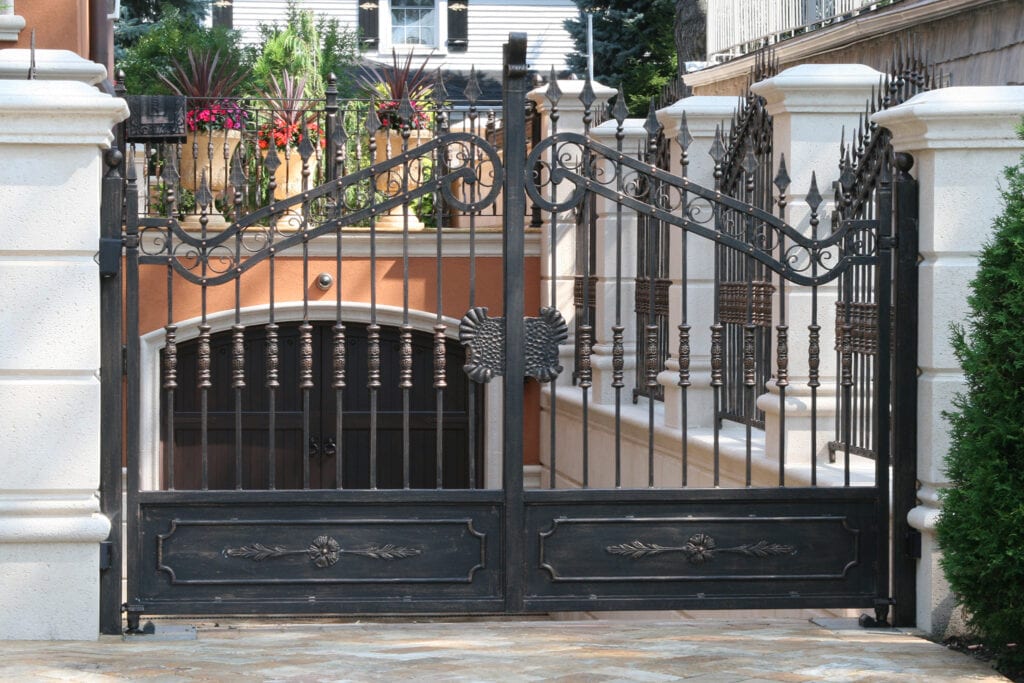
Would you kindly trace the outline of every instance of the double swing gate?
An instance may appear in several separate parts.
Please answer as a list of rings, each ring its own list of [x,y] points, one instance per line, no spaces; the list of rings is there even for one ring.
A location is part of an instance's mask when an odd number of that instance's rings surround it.
[[[202,170],[191,220],[184,220],[174,152],[161,168],[128,155],[124,184],[112,156],[108,189],[127,207],[123,233],[111,207],[100,257],[110,298],[125,292],[127,519],[127,609],[129,628],[146,614],[511,613],[564,610],[869,607],[884,618],[893,596],[890,579],[893,358],[914,341],[893,324],[893,253],[907,221],[893,216],[892,158],[882,159],[872,179],[877,210],[825,222],[815,182],[805,196],[792,194],[783,159],[774,180],[774,208],[697,185],[686,178],[691,140],[684,121],[672,147],[681,175],[625,151],[623,97],[617,98],[615,143],[603,144],[590,131],[593,91],[584,86],[585,133],[558,132],[558,83],[548,88],[550,135],[528,142],[526,37],[513,34],[507,48],[501,126],[484,125],[472,96],[459,126],[452,109],[431,114],[432,136],[416,140],[407,124],[389,137],[371,106],[361,140],[373,161],[356,164],[343,109],[329,97],[322,146],[303,144],[284,161],[301,165],[301,191],[275,196],[277,160],[233,154],[219,199]],[[657,230],[672,267],[671,325],[653,324],[655,287],[645,314],[636,314],[629,250],[638,230]],[[564,233],[600,212],[600,273],[586,257],[575,274],[589,283],[580,320],[566,321],[558,307],[566,281],[560,277]],[[715,254],[713,305],[688,294],[688,272],[703,249]],[[721,304],[724,265],[758,274]],[[120,307],[106,307],[108,360],[120,352]],[[109,470],[119,470],[122,435],[115,418],[106,425]],[[119,623],[120,578],[104,579],[104,612]],[[414,230],[412,207],[426,198],[439,226]],[[806,204],[808,215],[798,228],[784,222],[787,202]],[[524,489],[524,463],[540,461],[541,487]],[[755,403],[768,424],[729,419],[735,405],[753,413]],[[105,397],[118,401],[122,377],[106,372]],[[738,331],[737,354],[723,352],[725,324]],[[104,490],[108,511],[120,490],[108,471]],[[772,286],[767,312],[754,295],[763,280]],[[580,232],[576,251],[598,251],[589,232]],[[653,114],[647,123],[651,155],[660,131]],[[397,112],[406,123],[419,115],[407,100]],[[258,209],[245,208],[252,194],[267,198]],[[634,405],[633,374],[645,385]],[[854,357],[870,346],[870,368]]]

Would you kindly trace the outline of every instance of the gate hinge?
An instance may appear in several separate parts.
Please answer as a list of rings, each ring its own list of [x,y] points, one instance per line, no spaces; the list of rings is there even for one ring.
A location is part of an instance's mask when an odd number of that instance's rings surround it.
[[[121,355],[122,375],[127,377],[128,371],[128,359],[127,346],[122,344],[121,351]]]
[[[113,544],[108,541],[100,542],[99,552],[100,550],[99,567],[100,571],[104,571],[108,570],[112,567],[113,549]]]
[[[917,559],[921,559],[922,555],[922,536],[919,530],[915,529],[910,529],[905,532],[905,553],[908,558]]]
[[[100,273],[101,278],[109,278],[114,277],[119,273],[120,267],[123,242],[121,238],[104,237],[100,239],[99,249],[97,262],[98,262]]]
[[[898,238],[895,236],[889,235],[891,236],[883,236],[879,237],[879,244],[881,248],[886,249],[898,249]]]

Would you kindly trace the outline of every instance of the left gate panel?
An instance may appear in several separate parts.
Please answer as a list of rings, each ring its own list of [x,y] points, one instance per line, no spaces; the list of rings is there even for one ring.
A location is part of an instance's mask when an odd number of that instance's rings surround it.
[[[143,556],[154,562],[141,570],[138,592],[130,601],[143,605],[147,613],[368,613],[471,611],[500,611],[503,607],[500,540],[502,519],[500,492],[477,491],[454,494],[468,499],[455,501],[449,490],[444,501],[435,496],[403,491],[386,504],[376,492],[373,500],[359,492],[305,492],[301,499],[282,492],[243,493],[235,501],[228,491],[216,504],[187,493],[151,492],[140,494],[140,544]]]

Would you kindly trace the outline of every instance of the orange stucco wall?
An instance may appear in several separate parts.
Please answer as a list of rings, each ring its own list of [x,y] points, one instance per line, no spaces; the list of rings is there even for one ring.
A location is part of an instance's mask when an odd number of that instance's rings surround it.
[[[35,29],[37,49],[63,49],[72,51],[85,58],[89,58],[89,27],[88,12],[89,0],[15,0],[14,6],[16,14],[24,18],[27,23],[16,44],[4,44],[0,47],[30,48],[31,34]]]

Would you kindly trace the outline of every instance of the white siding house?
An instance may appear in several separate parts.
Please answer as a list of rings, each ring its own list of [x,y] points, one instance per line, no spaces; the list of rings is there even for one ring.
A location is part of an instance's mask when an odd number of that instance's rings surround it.
[[[343,24],[360,29],[366,58],[390,61],[392,47],[403,53],[412,48],[416,54],[431,55],[432,66],[467,72],[474,65],[478,71],[500,71],[502,64],[502,47],[511,31],[527,32],[529,46],[528,61],[532,69],[545,73],[552,67],[559,71],[566,69],[566,57],[573,49],[573,41],[563,26],[564,20],[578,16],[579,11],[571,0],[305,0],[299,6],[322,16],[336,17]],[[281,21],[286,14],[287,0],[233,0],[231,11],[233,27],[241,31],[247,42],[257,41],[259,24]]]

